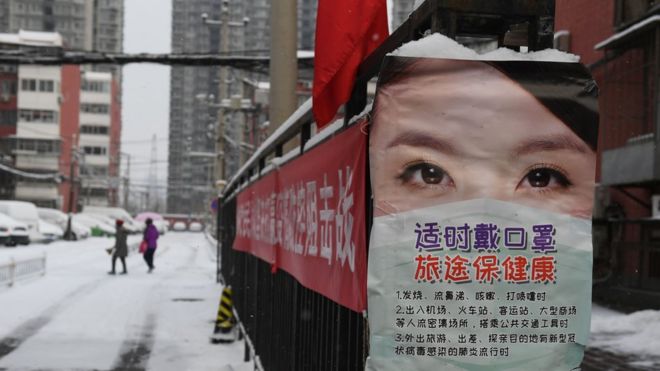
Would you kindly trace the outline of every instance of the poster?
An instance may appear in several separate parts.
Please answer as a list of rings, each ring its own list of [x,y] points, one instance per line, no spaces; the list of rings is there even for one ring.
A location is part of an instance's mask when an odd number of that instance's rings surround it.
[[[370,354],[367,370],[571,370],[579,367],[589,335],[591,304],[592,253],[591,230],[598,122],[596,87],[586,69],[578,63],[516,61],[475,61],[388,56],[382,66],[370,127],[369,153],[374,205],[374,216],[370,242],[368,274],[368,317],[370,329]]]

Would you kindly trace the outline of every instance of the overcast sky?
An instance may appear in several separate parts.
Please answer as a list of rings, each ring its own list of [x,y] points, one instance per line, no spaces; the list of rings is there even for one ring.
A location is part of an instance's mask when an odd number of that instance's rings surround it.
[[[157,135],[157,173],[159,185],[165,185],[167,180],[168,135],[170,70],[168,66],[149,64],[131,64],[123,67],[122,151],[131,154],[131,182],[136,188],[147,183],[151,153],[151,140],[153,135]],[[125,0],[124,51],[128,53],[148,52],[161,53],[169,53],[171,48],[170,38],[171,34],[171,0]]]

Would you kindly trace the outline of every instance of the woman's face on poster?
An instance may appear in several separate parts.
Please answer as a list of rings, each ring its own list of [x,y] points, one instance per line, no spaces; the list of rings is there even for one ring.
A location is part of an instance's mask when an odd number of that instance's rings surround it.
[[[592,213],[596,153],[568,127],[518,84],[485,63],[436,60],[430,63],[447,63],[453,66],[441,73],[415,73],[416,65],[411,66],[401,77],[379,89],[371,128],[370,155],[376,215],[393,213],[445,203],[480,198],[488,198],[512,202],[589,219]]]

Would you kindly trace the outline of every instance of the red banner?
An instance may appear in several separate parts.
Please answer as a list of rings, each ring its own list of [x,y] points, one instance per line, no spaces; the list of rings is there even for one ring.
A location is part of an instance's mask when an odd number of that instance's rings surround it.
[[[241,192],[237,198],[237,232],[233,249],[250,253],[290,273],[304,286],[321,294],[342,305],[359,312],[366,310],[366,268],[365,193],[367,136],[360,131],[360,125],[355,125],[309,151],[276,171],[270,173]]]

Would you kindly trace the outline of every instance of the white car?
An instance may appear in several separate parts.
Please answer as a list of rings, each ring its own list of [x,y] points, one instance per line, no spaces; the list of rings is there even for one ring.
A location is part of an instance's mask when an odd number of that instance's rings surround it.
[[[0,228],[7,230],[2,234],[7,233],[8,237],[4,242],[6,246],[15,246],[19,244],[24,245],[28,245],[30,242],[30,237],[27,225],[21,222],[17,221],[10,217],[4,214],[0,213]]]
[[[203,226],[201,223],[197,222],[191,222],[188,227],[189,231],[195,232],[199,232],[203,230]]]
[[[40,233],[42,237],[40,240],[49,243],[59,239],[63,238],[64,232],[60,227],[54,224],[45,221],[40,219],[39,222]]]
[[[36,206],[33,203],[20,201],[10,201],[4,200],[0,202],[0,212],[8,216],[18,222],[21,222],[27,226],[29,235],[31,240],[37,240],[41,238],[39,227],[39,218]]]
[[[39,208],[37,209],[40,219],[55,225],[62,229],[63,231],[67,231],[68,225],[69,215],[64,213],[59,210],[47,208]],[[80,223],[73,220],[71,226],[74,240],[87,239],[91,234],[91,229]]]
[[[180,221],[176,221],[178,222],[174,222],[172,229],[175,231],[184,231],[187,229],[185,223]]]

